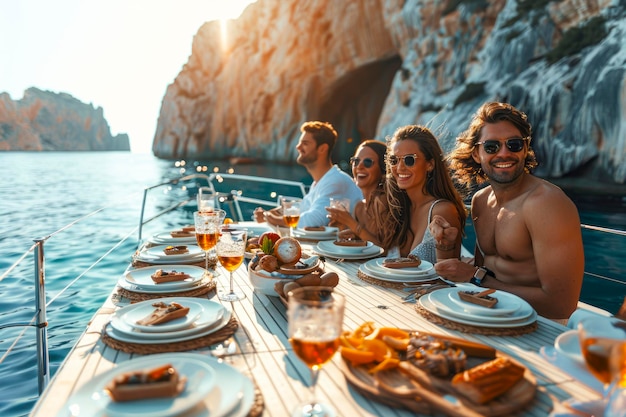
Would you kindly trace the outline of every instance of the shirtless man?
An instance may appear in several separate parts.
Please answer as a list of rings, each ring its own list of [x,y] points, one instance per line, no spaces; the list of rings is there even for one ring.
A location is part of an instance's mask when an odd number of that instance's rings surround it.
[[[476,113],[468,129],[457,138],[457,146],[448,157],[455,177],[467,187],[488,182],[487,186],[478,191],[472,198],[471,213],[477,239],[473,265],[454,259],[440,261],[435,266],[437,273],[443,277],[459,282],[472,282],[480,286],[503,290],[517,295],[528,301],[541,316],[554,319],[567,319],[577,307],[584,273],[584,256],[580,223],[577,208],[560,188],[531,174],[530,170],[537,165],[534,153],[530,147],[531,127],[525,114],[508,104],[494,102],[484,104]],[[454,242],[457,231],[441,218],[434,218],[430,226],[435,239],[442,245]]]

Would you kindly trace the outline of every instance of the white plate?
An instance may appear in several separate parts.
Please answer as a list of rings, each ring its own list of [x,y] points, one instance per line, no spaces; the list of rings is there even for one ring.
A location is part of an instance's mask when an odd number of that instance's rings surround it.
[[[149,300],[130,305],[119,310],[111,316],[117,318],[130,327],[144,332],[155,333],[171,332],[177,330],[181,330],[189,327],[200,318],[201,315],[209,320],[217,321],[223,313],[217,308],[204,314],[204,306],[195,300],[189,298],[182,297],[178,298]],[[143,325],[137,324],[137,321],[147,316],[155,310],[152,304],[162,301],[168,304],[173,301],[177,302],[185,307],[189,307],[189,313],[185,316],[162,324],[154,325]],[[216,303],[215,304],[220,307],[222,306]]]
[[[521,308],[510,314],[502,315],[485,315],[482,310],[478,313],[468,313],[461,309],[455,304],[453,304],[448,296],[452,292],[459,291],[464,289],[456,287],[446,288],[436,290],[428,294],[429,301],[440,310],[455,317],[470,319],[478,322],[491,323],[507,323],[511,321],[526,319],[531,316],[534,311],[532,307],[526,303]],[[503,292],[497,291],[491,295],[501,298]],[[483,310],[492,310],[483,306]]]
[[[382,281],[393,282],[415,283],[431,281],[439,277],[433,270],[433,274],[421,275],[410,276],[402,275],[394,275],[393,273],[381,272],[375,269],[371,269],[367,262],[359,266],[359,270],[363,273],[367,275]]]
[[[578,330],[569,330],[559,335],[555,340],[554,346],[557,352],[566,356],[576,362],[580,364],[585,365],[585,361],[581,349]]]
[[[333,227],[325,226],[325,231],[308,231],[301,228],[297,228],[293,230],[293,237],[299,237],[311,239],[319,239],[321,240],[336,239],[339,230],[337,227]]]
[[[458,295],[458,291],[448,291],[448,297],[453,305],[460,307],[465,313],[469,314],[497,316],[500,315],[510,315],[516,312],[522,308],[532,308],[525,300],[511,293],[501,291],[497,291],[490,296],[496,297],[499,300],[493,308],[485,307],[462,300]],[[485,288],[480,288],[473,285],[468,285],[462,290],[467,291],[483,291]]]
[[[448,320],[463,324],[487,328],[512,328],[526,326],[536,321],[537,315],[534,310],[528,318],[520,320],[512,320],[502,323],[490,323],[473,320],[469,318],[462,318],[454,316],[437,308],[429,299],[427,296],[423,296],[418,299],[418,303],[426,310],[436,315]]]
[[[322,249],[319,244],[313,249],[317,254],[328,257],[338,259],[355,260],[368,259],[380,256],[384,251],[384,249],[374,245],[369,249],[360,254],[340,254]]]
[[[224,306],[214,301],[192,297],[173,297],[144,301],[124,307],[114,313],[111,317],[112,327],[116,330],[132,337],[152,339],[160,339],[164,337],[179,337],[203,331],[221,322],[226,310]],[[160,325],[150,326],[144,326],[136,324],[136,320],[143,318],[155,309],[151,304],[160,300],[167,304],[174,301],[190,308],[190,313],[184,318],[170,321]]]
[[[144,250],[139,255],[146,259],[155,258],[161,260],[166,259],[177,260],[181,260],[188,259],[200,256],[204,257],[204,253],[199,246],[195,245],[186,245],[189,251],[186,253],[181,254],[165,255],[164,249],[169,245],[158,245],[151,247]]]
[[[178,245],[197,244],[196,236],[176,237],[172,237],[170,232],[163,232],[158,234],[157,234],[148,239],[149,242],[154,244],[173,245]]]
[[[141,287],[130,283],[126,281],[127,280],[123,277],[118,280],[117,285],[126,290],[139,293],[156,294],[167,294],[183,292],[192,290],[199,285],[203,284],[204,280],[198,281],[198,285],[191,287],[165,288],[159,286],[147,287]],[[219,275],[217,272],[211,271],[215,278]]]
[[[191,287],[197,285],[202,278],[205,271],[204,268],[191,265],[162,265],[160,266],[152,266],[129,270],[125,274],[124,276],[127,282],[142,288],[146,287],[148,288],[153,287],[166,288],[168,289],[184,287]],[[190,275],[190,277],[182,281],[177,281],[160,283],[158,284],[153,281],[151,277],[158,269],[162,269],[167,272],[173,270]]]
[[[434,268],[433,264],[423,259],[418,267],[406,268],[390,268],[383,266],[383,262],[384,262],[386,258],[378,258],[367,263],[371,270],[375,270],[384,273],[389,273],[396,276],[399,275],[411,276],[424,275],[430,275],[435,274]]]
[[[68,411],[73,417],[142,417],[169,417],[179,415],[202,401],[208,396],[212,400],[204,402],[217,412],[221,394],[219,390],[213,390],[217,382],[217,376],[215,371],[207,362],[194,357],[179,357],[175,354],[156,354],[127,361],[110,370],[98,375],[78,389],[67,401],[67,406],[63,411],[67,415]],[[121,373],[157,367],[170,362],[187,380],[185,390],[175,398],[152,399],[123,402],[113,402],[103,388],[114,378]]]
[[[248,234],[248,238],[255,237],[259,236],[265,232],[275,232],[275,230],[271,227],[266,224],[260,224],[256,222],[252,221],[245,221],[241,222],[229,224],[229,228],[236,229],[243,229],[247,230]]]
[[[340,254],[359,254],[366,253],[372,250],[373,244],[372,242],[367,241],[365,246],[344,246],[335,244],[336,239],[331,241],[319,241],[318,246],[324,250],[335,253]]]
[[[230,310],[225,309],[221,320],[212,325],[205,323],[201,323],[201,326],[191,328],[178,331],[162,333],[142,333],[135,331],[129,326],[125,325],[120,319],[115,322],[116,327],[113,327],[113,320],[106,325],[105,330],[109,336],[117,340],[128,343],[147,344],[160,344],[171,343],[190,340],[208,335],[217,331],[224,327],[230,319],[232,314]],[[124,329],[124,332],[118,329]]]

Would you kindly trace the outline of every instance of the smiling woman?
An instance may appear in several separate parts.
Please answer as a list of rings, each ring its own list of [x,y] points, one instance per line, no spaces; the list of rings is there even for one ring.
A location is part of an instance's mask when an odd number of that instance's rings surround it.
[[[11,42],[0,42],[0,51],[3,61],[12,64],[3,66],[0,82],[0,92],[8,92],[14,100],[19,100],[27,88],[36,87],[42,90],[68,94],[85,103],[102,108],[113,135],[124,132],[129,135],[133,152],[146,152],[150,151],[162,98],[166,89],[180,71],[190,55],[193,37],[204,22],[237,18],[253,0],[188,0],[182,3],[135,0],[131,2],[120,0],[97,0],[86,2],[78,0],[61,0],[54,2],[33,0],[28,2],[3,2],[0,17],[0,39],[11,39]]]

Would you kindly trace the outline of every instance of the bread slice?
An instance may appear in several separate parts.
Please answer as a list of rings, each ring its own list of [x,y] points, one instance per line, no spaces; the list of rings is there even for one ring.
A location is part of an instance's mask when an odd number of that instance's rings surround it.
[[[174,270],[170,271],[165,271],[162,269],[158,269],[155,273],[151,275],[152,280],[157,284],[162,283],[169,282],[182,281],[190,277],[190,275],[182,272],[178,272]]]
[[[466,291],[459,291],[458,294],[460,299],[467,302],[483,306],[488,308],[492,308],[498,303],[498,299],[489,295],[490,292]]]
[[[394,269],[418,267],[421,263],[421,259],[414,257],[409,258],[407,257],[400,257],[398,258],[387,258],[383,261],[382,265],[387,268],[394,268]]]
[[[462,395],[477,404],[483,404],[488,402],[506,392],[522,379],[525,372],[525,368],[507,358],[499,357],[475,367],[456,374],[452,379],[452,386]]]
[[[137,321],[137,324],[147,326],[160,324],[168,322],[172,320],[186,316],[189,311],[189,307],[185,307],[178,303],[174,302],[167,304],[163,302],[158,302],[151,305],[156,309],[147,316]]]
[[[186,381],[184,377],[181,378],[179,374],[171,364],[168,364],[155,368],[143,371],[137,371],[124,373],[114,378],[105,388],[113,401],[118,402],[133,401],[145,399],[173,397],[179,395],[184,389]]]

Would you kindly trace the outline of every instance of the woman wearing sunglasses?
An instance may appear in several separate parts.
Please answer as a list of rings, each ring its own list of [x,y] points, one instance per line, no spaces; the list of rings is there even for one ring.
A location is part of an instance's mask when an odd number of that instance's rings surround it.
[[[354,216],[344,210],[333,208],[327,208],[332,225],[343,226],[347,228],[340,232],[340,238],[360,238],[378,244],[378,235],[374,220],[371,217],[372,213],[379,212],[382,208],[375,209],[373,204],[379,204],[383,201],[373,198],[384,194],[385,162],[386,145],[382,142],[375,140],[366,140],[359,145],[350,161],[353,178],[356,184],[362,191],[364,199],[356,204],[353,210]]]
[[[455,188],[448,169],[443,159],[443,152],[437,140],[430,130],[422,126],[410,125],[398,129],[388,143],[387,162],[386,195],[389,215],[379,217],[381,224],[379,228],[384,234],[381,239],[382,246],[388,250],[388,257],[415,255],[434,264],[438,259],[460,258],[462,234],[456,233],[453,241],[442,244],[436,242],[430,231],[429,224],[434,220],[450,225],[462,231],[465,225],[466,213],[465,206],[461,197]]]

